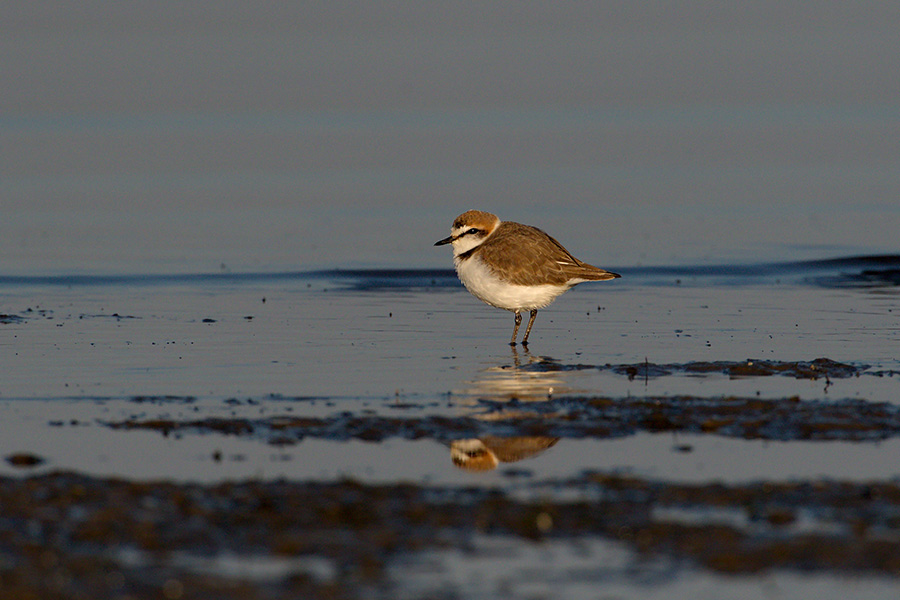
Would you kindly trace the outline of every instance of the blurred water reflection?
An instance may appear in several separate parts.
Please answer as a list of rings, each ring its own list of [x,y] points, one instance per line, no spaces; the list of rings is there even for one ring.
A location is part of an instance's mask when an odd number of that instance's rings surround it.
[[[554,361],[551,357],[535,356],[526,348],[520,353],[517,348],[512,348],[512,362],[488,367],[460,391],[471,400],[483,399],[500,402],[513,400],[524,401],[542,401],[560,393],[567,393],[572,391],[558,372],[530,369],[530,365]]]

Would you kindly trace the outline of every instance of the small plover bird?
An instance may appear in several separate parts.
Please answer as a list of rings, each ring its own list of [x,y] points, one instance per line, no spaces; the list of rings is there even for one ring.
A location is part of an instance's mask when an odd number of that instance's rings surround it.
[[[521,344],[527,347],[530,332],[538,311],[575,285],[587,281],[601,281],[621,277],[616,274],[580,261],[553,238],[538,228],[517,223],[500,221],[498,217],[488,212],[470,210],[457,217],[453,223],[450,236],[436,242],[435,246],[453,244],[454,263],[458,276],[469,292],[489,305],[515,312],[515,325],[510,345],[515,346],[523,310],[530,310],[530,318]]]

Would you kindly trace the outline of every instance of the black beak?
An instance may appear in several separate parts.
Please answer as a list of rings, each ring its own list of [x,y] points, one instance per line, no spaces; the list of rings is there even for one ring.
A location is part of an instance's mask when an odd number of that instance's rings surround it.
[[[446,238],[443,239],[436,242],[435,242],[434,246],[439,246],[448,244],[453,242],[455,238],[451,235]]]

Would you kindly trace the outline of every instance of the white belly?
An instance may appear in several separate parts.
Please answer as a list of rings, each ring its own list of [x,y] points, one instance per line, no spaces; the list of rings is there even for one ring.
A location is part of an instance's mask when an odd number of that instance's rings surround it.
[[[455,264],[458,276],[469,292],[481,300],[495,307],[513,311],[539,309],[547,306],[558,296],[568,290],[570,286],[563,286],[546,284],[533,286],[515,285],[504,282],[498,278],[476,257],[463,261],[455,259]]]

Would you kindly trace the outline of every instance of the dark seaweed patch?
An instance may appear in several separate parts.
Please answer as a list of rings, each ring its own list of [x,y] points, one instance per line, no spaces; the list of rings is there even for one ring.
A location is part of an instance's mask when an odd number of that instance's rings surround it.
[[[54,318],[54,314],[52,310],[46,309],[39,309],[28,308],[18,313],[0,313],[0,325],[5,324],[21,324],[27,322],[29,319],[40,318],[51,320]]]
[[[735,397],[708,398],[689,396],[643,398],[567,397],[527,404],[527,412],[517,404],[481,400],[483,414],[454,418],[438,416],[408,417],[357,416],[347,413],[325,418],[282,416],[255,419],[241,418],[210,418],[195,420],[153,419],[133,419],[105,423],[111,428],[154,430],[164,434],[192,432],[252,436],[281,445],[299,441],[306,437],[340,440],[431,439],[445,442],[457,439],[488,436],[511,437],[519,436],[565,438],[616,438],[647,432],[671,431],[712,434],[749,439],[785,440],[882,440],[900,435],[900,406],[856,400],[830,401],[804,401],[794,398],[773,400]]]
[[[9,455],[5,458],[6,462],[15,467],[20,468],[29,468],[38,466],[45,462],[42,457],[26,452],[20,452]]]
[[[825,287],[854,288],[871,288],[900,286],[900,268],[886,268],[884,269],[865,269],[861,271],[813,278],[812,281],[818,285]]]
[[[568,364],[561,363],[551,358],[536,358],[529,363],[516,368],[528,372],[553,372],[579,370],[595,370],[609,371],[632,379],[655,378],[673,375],[691,375],[724,374],[733,377],[764,377],[778,375],[792,377],[799,379],[841,379],[866,374],[879,375],[892,374],[884,371],[868,372],[869,366],[842,363],[826,358],[820,358],[810,361],[778,361],[755,359],[748,359],[744,361],[707,361],[660,364],[649,362],[616,365]]]

